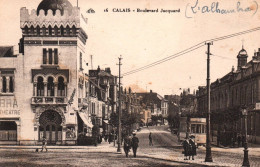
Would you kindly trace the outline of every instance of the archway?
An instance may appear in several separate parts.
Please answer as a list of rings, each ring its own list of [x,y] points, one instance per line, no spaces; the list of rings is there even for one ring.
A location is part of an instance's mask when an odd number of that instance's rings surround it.
[[[39,130],[39,140],[42,141],[43,137],[44,136],[45,136],[49,144],[56,144],[57,141],[61,141],[62,139],[62,129],[61,122],[62,124],[62,119],[59,113],[55,111],[51,110],[46,110],[48,111],[43,112],[40,117],[39,120],[40,125]]]

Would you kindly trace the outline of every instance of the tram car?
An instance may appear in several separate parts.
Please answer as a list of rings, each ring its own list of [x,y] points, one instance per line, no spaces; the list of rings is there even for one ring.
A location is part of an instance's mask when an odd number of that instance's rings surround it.
[[[195,136],[195,141],[197,144],[198,145],[205,145],[206,143],[206,118],[193,118],[187,119],[187,117],[181,117],[180,119],[180,123],[178,137],[180,142],[185,140],[186,135],[191,136],[191,135]]]

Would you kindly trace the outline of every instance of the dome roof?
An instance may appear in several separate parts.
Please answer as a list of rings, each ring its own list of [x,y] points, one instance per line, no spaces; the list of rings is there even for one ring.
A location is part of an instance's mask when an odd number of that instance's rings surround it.
[[[243,48],[239,51],[238,55],[247,55],[247,53],[245,49]]]
[[[73,6],[72,5],[68,0],[42,0],[42,1],[38,6],[37,11],[37,15],[39,15],[40,10],[44,10],[45,11],[45,15],[46,15],[48,10],[51,9],[55,15],[56,11],[56,10],[60,10],[61,11],[61,15],[65,14],[64,13],[64,10],[68,10],[68,13],[71,14]]]

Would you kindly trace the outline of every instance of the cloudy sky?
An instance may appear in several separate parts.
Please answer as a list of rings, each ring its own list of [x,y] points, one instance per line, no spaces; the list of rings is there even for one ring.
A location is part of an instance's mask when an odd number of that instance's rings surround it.
[[[175,54],[201,42],[211,39],[259,27],[260,25],[260,0],[247,0],[235,1],[231,0],[221,1],[216,1],[210,0],[206,2],[201,0],[124,0],[126,1],[114,0],[107,1],[103,0],[98,1],[90,0],[78,0],[81,11],[88,19],[88,26],[87,57],[89,62],[91,54],[93,57],[93,65],[95,69],[99,64],[102,68],[111,67],[113,74],[118,75],[118,57],[122,54],[122,73],[124,73],[149,64]],[[181,89],[196,89],[197,87],[206,85],[206,52],[207,48],[206,45],[198,49],[148,69],[129,75],[124,76],[123,81],[123,86],[130,86],[136,89],[144,91],[149,91],[150,89],[163,95],[170,94],[179,94]],[[233,65],[236,69],[237,63],[236,56],[241,49],[243,43],[249,57],[248,61],[252,59],[254,51],[260,49],[260,31],[254,32],[231,38],[214,42],[211,48],[211,80],[212,82],[229,72]],[[21,37],[20,22],[20,7],[27,7],[29,10],[36,9],[41,0],[0,0],[0,45],[16,45]],[[158,9],[159,13],[151,13],[137,12],[138,9],[145,10]],[[161,9],[168,10],[176,10],[180,9],[180,13],[160,13]],[[73,6],[77,5],[77,0],[70,0]],[[96,12],[94,13],[87,13],[86,11],[91,8]],[[125,9],[131,12],[116,12]],[[218,8],[223,14],[215,12]],[[107,9],[108,13],[103,11]]]

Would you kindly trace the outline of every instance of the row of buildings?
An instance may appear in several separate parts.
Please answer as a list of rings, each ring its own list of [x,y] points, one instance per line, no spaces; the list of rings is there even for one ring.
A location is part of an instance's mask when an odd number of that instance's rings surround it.
[[[242,115],[242,109],[245,108],[248,112],[248,119],[247,123],[248,131],[248,138],[249,142],[260,143],[260,106],[259,108],[260,100],[260,49],[252,55],[252,60],[247,61],[248,55],[245,49],[242,47],[237,56],[237,69],[232,67],[231,71],[211,84],[210,101],[211,113],[212,135],[216,137],[221,142],[225,144],[229,144],[236,139],[238,135],[244,135],[245,121]],[[203,116],[207,111],[207,92],[206,87],[199,87],[197,94],[198,110]]]
[[[89,68],[86,47],[88,37],[87,34],[87,20],[81,13],[79,7],[73,7],[68,0],[60,0],[56,1],[42,0],[37,9],[30,12],[25,7],[20,9],[20,27],[22,31],[22,38],[20,39],[19,48],[7,46],[0,47],[0,144],[30,144],[35,145],[40,144],[44,136],[50,144],[77,144],[78,135],[92,136],[93,127],[97,127],[100,135],[110,133],[114,127],[110,122],[110,114],[118,112],[118,95],[119,91],[117,77],[111,73],[110,68],[101,69],[100,67],[94,70]],[[130,88],[124,91],[120,87],[122,94],[122,111],[129,113],[138,113],[141,117],[142,123],[147,123],[151,120],[151,115],[162,115],[165,119],[167,116],[167,101],[156,93],[151,92],[147,93],[133,93]],[[132,127],[137,128],[140,122]]]
[[[254,143],[260,143],[260,76],[260,48],[252,54],[252,59],[248,62],[248,55],[246,50],[243,48],[238,52],[237,59],[237,68],[232,67],[230,72],[210,84],[210,91],[211,133],[213,140],[217,140],[217,144],[228,145],[233,145],[233,143],[237,141],[238,136],[244,136],[245,130],[245,117],[242,113],[242,110],[246,109],[248,113],[247,118],[247,137],[249,142]],[[173,118],[186,117],[206,117],[207,113],[207,90],[206,86],[199,86],[196,93],[190,93],[189,90],[183,90],[180,96],[176,95],[169,95],[164,97],[169,100],[169,113]],[[178,120],[173,120],[172,124],[173,128],[178,128],[179,124]]]

